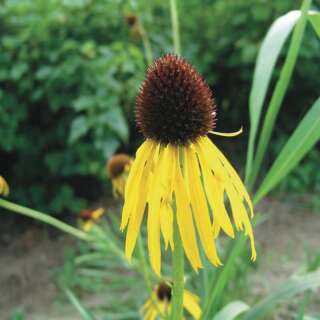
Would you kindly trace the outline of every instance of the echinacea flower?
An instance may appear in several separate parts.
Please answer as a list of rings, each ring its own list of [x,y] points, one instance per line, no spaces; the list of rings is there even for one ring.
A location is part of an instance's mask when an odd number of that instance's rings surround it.
[[[169,314],[171,308],[172,288],[172,284],[169,282],[162,282],[155,286],[152,295],[143,306],[144,316],[144,320],[153,320],[157,318],[161,314]],[[199,304],[199,297],[187,290],[184,290],[183,297],[183,305],[186,310],[190,313],[193,319],[199,319],[201,315],[201,310]]]
[[[0,195],[7,196],[9,195],[9,188],[8,184],[5,179],[1,176],[0,177]]]
[[[81,223],[82,225],[82,229],[87,232],[89,232],[92,228],[100,219],[104,213],[104,209],[102,208],[97,208],[99,209],[92,210],[88,209],[84,210],[81,211],[79,216],[80,216]]]
[[[125,201],[122,216],[121,229],[127,228],[125,255],[130,261],[145,211],[147,215],[148,247],[151,264],[155,272],[159,275],[161,268],[161,249],[160,234],[164,237],[165,246],[174,250],[173,233],[173,215],[176,214],[176,219],[185,253],[193,268],[197,270],[202,267],[197,238],[199,238],[206,255],[214,266],[222,265],[216,250],[215,240],[222,230],[229,237],[234,238],[233,220],[236,230],[243,231],[249,238],[251,242],[252,260],[256,259],[253,232],[250,220],[253,216],[253,207],[247,191],[235,170],[221,152],[206,135],[210,133],[228,136],[235,134],[215,133],[216,112],[211,91],[202,78],[188,62],[177,56],[168,54],[153,63],[149,68],[137,99],[136,112],[136,121],[146,140],[138,150],[127,181],[125,192]]]
[[[117,154],[113,156],[112,156],[110,160],[107,162],[107,172],[112,182],[113,189],[113,193],[114,197],[118,197],[119,196],[123,197],[124,196],[124,192],[125,186],[129,171],[133,161],[133,159],[129,156],[125,154]]]

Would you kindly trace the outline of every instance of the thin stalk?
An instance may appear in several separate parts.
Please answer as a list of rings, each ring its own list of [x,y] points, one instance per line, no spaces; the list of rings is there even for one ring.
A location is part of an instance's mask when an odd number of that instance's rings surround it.
[[[289,49],[282,69],[270,102],[262,129],[257,149],[256,156],[253,162],[253,166],[249,181],[249,188],[253,186],[265,155],[271,136],[277,116],[288,88],[300,49],[307,21],[307,14],[312,1],[313,0],[304,0],[301,9],[301,16],[294,30],[290,43]]]
[[[143,25],[142,26],[142,22],[140,22],[140,27],[139,25],[142,40],[144,48],[146,58],[148,66],[152,64],[153,59],[153,55],[150,41],[147,33]]]
[[[41,221],[54,227],[79,239],[86,241],[92,241],[91,237],[86,233],[63,222],[47,214],[25,207],[3,199],[0,199],[0,206],[8,210],[12,211],[16,213],[30,217],[36,220]]]
[[[173,262],[173,288],[172,303],[172,307],[171,320],[183,319],[183,304],[184,282],[184,253],[182,243],[178,226],[176,218],[176,214],[174,214],[174,222],[173,220],[174,228],[174,239]]]
[[[181,54],[180,36],[179,27],[179,22],[178,18],[177,5],[176,0],[170,0],[171,21],[172,25],[172,29],[174,48],[174,52],[179,55]]]
[[[183,304],[184,282],[184,252],[179,229],[175,212],[173,216],[174,248],[172,255],[173,275],[173,282],[172,307],[170,320],[179,320],[183,318]],[[179,22],[178,17],[177,4],[176,0],[170,0],[170,7],[173,39],[174,49],[175,54],[181,55],[180,35],[179,30]],[[184,171],[185,168],[183,155],[180,161]],[[180,156],[184,153],[179,150]]]

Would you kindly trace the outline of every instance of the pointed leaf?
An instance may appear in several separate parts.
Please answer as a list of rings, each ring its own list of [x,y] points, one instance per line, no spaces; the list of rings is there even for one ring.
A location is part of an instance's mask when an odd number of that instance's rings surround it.
[[[244,315],[242,320],[256,320],[262,318],[275,307],[279,304],[289,299],[295,295],[310,289],[312,289],[320,287],[320,271],[316,271],[318,272],[309,273],[287,281],[281,286],[266,297],[253,307]]]
[[[235,319],[238,315],[249,309],[249,306],[245,303],[241,301],[233,301],[227,305],[221,310],[217,313],[213,319],[214,320],[231,320]]]
[[[274,188],[290,171],[296,167],[299,162],[315,144],[320,138],[320,99],[319,97],[302,120],[292,135],[289,139],[270,169],[256,194],[255,200],[258,201]]]
[[[253,157],[253,150],[258,127],[259,125],[262,109],[270,81],[273,70],[282,48],[285,42],[299,18],[301,14],[299,10],[293,10],[275,20],[263,41],[258,55],[255,67],[249,101],[250,121],[250,131],[248,155],[247,168],[247,175],[251,169]]]
[[[64,287],[63,290],[70,301],[77,310],[81,316],[82,319],[85,320],[94,320],[94,318],[90,313],[82,304],[72,291],[67,288]]]
[[[314,11],[310,11],[309,14],[309,20],[314,29],[320,39],[320,12]]]

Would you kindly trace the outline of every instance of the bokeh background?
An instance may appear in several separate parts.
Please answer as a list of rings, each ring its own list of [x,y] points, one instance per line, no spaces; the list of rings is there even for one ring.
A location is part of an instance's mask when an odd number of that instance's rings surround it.
[[[150,40],[154,58],[172,50],[171,26],[168,1],[158,0],[124,1],[120,0],[9,0],[0,2],[0,173],[8,179],[12,192],[10,200],[53,214],[64,220],[72,220],[81,210],[111,196],[111,185],[106,176],[105,163],[116,152],[134,153],[142,138],[135,125],[134,118],[135,98],[147,67],[139,25],[145,29]],[[263,0],[180,0],[179,11],[183,54],[203,75],[213,90],[218,108],[218,131],[234,131],[243,125],[245,134],[235,140],[217,138],[218,143],[241,171],[245,157],[248,131],[248,100],[256,57],[263,38],[275,18],[300,6],[300,1],[292,0],[271,1]],[[319,69],[320,61],[320,43],[315,33],[308,25],[292,81],[276,126],[272,146],[265,164],[276,155],[307,109],[318,96],[320,85]],[[306,228],[303,220],[319,217],[320,191],[319,149],[315,148],[272,194],[265,206],[285,225],[297,220],[297,230]],[[58,266],[61,261],[66,244],[55,233],[19,217],[1,214],[2,223],[0,260],[2,265],[14,264],[27,251],[36,247],[31,260],[43,256],[46,262],[43,267],[31,264],[30,268],[44,274],[51,265]],[[37,309],[35,300],[11,290],[3,299],[0,308],[13,310],[15,304]],[[17,278],[4,268],[0,290],[3,297],[2,288],[30,288],[29,272],[25,279],[19,273]],[[284,239],[272,245],[278,246],[285,261],[286,245],[291,236],[288,229],[279,230]],[[268,244],[276,219],[260,238]],[[35,284],[35,290],[44,290],[51,273],[39,284]],[[301,211],[297,218],[284,219],[297,210]],[[37,247],[40,241],[49,246],[42,249]],[[285,55],[284,51],[278,61],[281,67]],[[320,1],[314,1],[314,7],[319,9]],[[52,294],[44,303],[54,300]],[[29,263],[24,260],[19,261],[22,266]],[[272,84],[279,74],[277,68]]]

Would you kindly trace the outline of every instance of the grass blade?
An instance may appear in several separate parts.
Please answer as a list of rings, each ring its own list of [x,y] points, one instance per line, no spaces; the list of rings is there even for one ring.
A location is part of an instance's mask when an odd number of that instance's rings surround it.
[[[70,301],[77,310],[81,316],[82,319],[85,320],[95,320],[93,316],[91,314],[82,304],[72,291],[65,287],[62,288],[62,289]]]
[[[249,309],[249,306],[243,302],[241,301],[233,301],[227,305],[220,311],[219,311],[213,319],[214,320],[231,320],[235,319],[238,315]]]
[[[305,275],[297,277],[298,278],[288,280],[286,283],[274,291],[268,296],[250,309],[244,316],[242,320],[255,320],[263,317],[276,306],[280,303],[285,301],[297,294],[305,291],[311,289],[316,288],[320,286],[320,271],[316,271],[318,272],[309,273]]]
[[[265,155],[274,126],[278,114],[286,92],[294,69],[304,33],[308,15],[308,10],[311,4],[311,0],[304,0],[301,9],[301,15],[295,27],[283,68],[282,69],[270,102],[269,106],[268,106],[265,120],[263,124],[262,130],[258,144],[256,155],[252,165],[252,170],[248,179],[249,187],[252,187],[254,183]]]
[[[316,11],[310,11],[309,14],[309,20],[315,31],[319,38],[320,38],[320,13]]]
[[[292,135],[289,139],[270,169],[257,192],[255,197],[256,201],[260,200],[280,182],[290,171],[296,167],[299,162],[316,143],[320,138],[320,97],[319,97],[308,112],[304,117]]]
[[[249,101],[250,123],[250,130],[248,150],[246,166],[246,180],[250,174],[252,166],[254,147],[257,131],[259,125],[262,109],[274,67],[285,42],[299,18],[300,14],[300,10],[293,10],[275,20],[268,31],[262,43],[257,59],[255,67]]]

